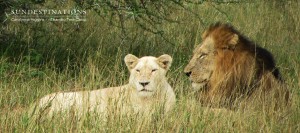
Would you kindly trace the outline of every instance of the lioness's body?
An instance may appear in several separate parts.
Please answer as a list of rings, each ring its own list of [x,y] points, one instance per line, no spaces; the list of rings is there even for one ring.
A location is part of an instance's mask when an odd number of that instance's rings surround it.
[[[166,104],[161,101],[165,98],[164,102],[169,103],[165,105],[166,111],[169,111],[174,104],[175,100],[175,95],[172,89],[168,83],[165,87],[165,94],[161,94],[160,97],[156,96],[151,98],[141,98],[134,92],[135,88],[130,85],[126,85],[122,86],[89,91],[67,92],[59,93],[55,93],[48,95],[44,96],[43,98],[39,100],[38,104],[38,108],[47,111],[49,116],[53,116],[54,113],[61,112],[59,113],[74,111],[77,115],[81,115],[85,112],[92,112],[104,115],[107,114],[108,108],[118,108],[123,111],[128,112],[134,112],[145,111],[150,112],[154,108],[154,104]]]
[[[144,57],[139,59],[132,55],[127,55],[125,58],[126,65],[127,65],[130,71],[130,79],[128,84],[121,86],[89,91],[67,92],[62,92],[50,94],[45,96],[38,101],[34,109],[35,115],[39,114],[46,114],[50,117],[57,113],[66,113],[73,112],[77,115],[81,115],[87,112],[93,112],[97,114],[103,115],[107,115],[108,113],[113,111],[127,114],[128,113],[136,113],[140,112],[147,113],[151,113],[157,106],[163,107],[165,112],[169,111],[175,103],[175,95],[172,88],[167,81],[165,75],[170,65],[172,59],[169,55],[164,55],[159,58],[151,57]],[[140,72],[135,72],[138,68]],[[158,63],[162,62],[162,64]]]

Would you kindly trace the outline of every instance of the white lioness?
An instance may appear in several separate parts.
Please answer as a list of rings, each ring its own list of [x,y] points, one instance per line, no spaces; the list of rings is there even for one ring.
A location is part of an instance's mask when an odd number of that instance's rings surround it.
[[[140,58],[140,59],[133,55],[129,54],[125,58],[125,62],[130,72],[129,84],[117,87],[108,88],[90,91],[68,92],[60,92],[47,95],[40,99],[36,104],[33,109],[33,115],[38,115],[45,114],[51,117],[56,113],[63,112],[67,113],[71,111],[77,115],[81,115],[86,112],[93,112],[104,115],[111,111],[118,110],[126,113],[130,111],[135,113],[143,111],[144,112],[148,112],[152,110],[156,107],[155,104],[161,104],[165,112],[169,111],[175,103],[175,95],[165,76],[167,71],[171,65],[172,60],[171,56],[167,55],[163,55],[157,58],[149,56],[144,57]]]

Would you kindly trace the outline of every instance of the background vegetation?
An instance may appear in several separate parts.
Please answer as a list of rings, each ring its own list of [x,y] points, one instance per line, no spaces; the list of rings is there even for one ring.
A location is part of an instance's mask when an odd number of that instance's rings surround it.
[[[191,1],[179,1],[175,0],[165,1],[100,1],[88,0],[50,1],[38,0],[24,1],[6,0],[8,1],[0,1],[0,18],[1,22],[0,41],[0,132],[7,132],[141,132],[145,131],[150,132],[300,132],[300,105],[299,101],[300,89],[300,38],[300,4],[297,0],[283,1],[263,1],[259,0],[247,1]],[[230,23],[247,36],[273,53],[286,82],[293,95],[291,112],[281,117],[266,114],[263,109],[254,111],[229,113],[225,115],[204,114],[205,109],[195,102],[189,82],[183,73],[183,69],[191,56],[193,48],[201,42],[201,34],[207,26],[218,21]],[[169,80],[175,91],[178,100],[176,110],[166,118],[160,114],[155,114],[152,119],[145,121],[132,117],[121,119],[116,115],[104,123],[97,117],[88,117],[80,121],[73,119],[63,119],[59,118],[29,126],[29,119],[25,112],[32,103],[42,96],[52,92],[63,91],[90,90],[119,85],[127,83],[128,72],[123,61],[124,56],[129,53],[142,57],[146,55],[158,56],[164,53],[172,55],[174,61],[168,74]],[[12,22],[7,14],[12,9],[43,9],[41,8],[58,9],[82,9],[87,10],[86,22]]]

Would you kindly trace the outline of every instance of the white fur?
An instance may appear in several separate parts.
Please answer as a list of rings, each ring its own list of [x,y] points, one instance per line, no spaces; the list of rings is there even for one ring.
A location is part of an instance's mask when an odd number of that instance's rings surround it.
[[[165,76],[169,66],[164,68],[158,64],[158,58],[152,57],[147,56],[139,59],[132,55],[128,55],[134,57],[127,59],[125,56],[125,61],[130,71],[130,75],[129,84],[117,87],[108,88],[90,91],[68,92],[60,92],[47,95],[42,98],[38,101],[34,107],[34,114],[41,115],[44,111],[48,117],[52,117],[55,113],[62,112],[67,113],[71,111],[80,116],[84,113],[89,112],[94,112],[105,115],[109,114],[111,108],[120,108],[123,112],[127,113],[131,111],[136,113],[142,111],[150,111],[154,107],[153,105],[158,103],[163,105],[166,113],[174,106],[175,102],[175,95],[171,86],[169,85]],[[149,82],[149,84],[144,87],[139,82]],[[170,62],[166,65],[170,65],[171,61]],[[139,72],[135,71],[139,69]]]

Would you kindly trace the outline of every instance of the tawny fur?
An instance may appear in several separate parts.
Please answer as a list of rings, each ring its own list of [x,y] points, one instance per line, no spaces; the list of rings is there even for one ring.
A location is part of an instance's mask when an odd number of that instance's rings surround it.
[[[271,53],[252,42],[228,24],[217,23],[210,26],[202,35],[203,42],[195,50],[192,58],[184,70],[190,78],[193,83],[194,88],[199,91],[199,97],[202,102],[210,106],[223,106],[231,108],[236,102],[240,102],[242,100],[246,101],[252,99],[264,99],[268,97],[275,97],[273,100],[284,101],[288,101],[289,97],[289,93],[282,80],[279,71],[275,66],[275,62]]]

